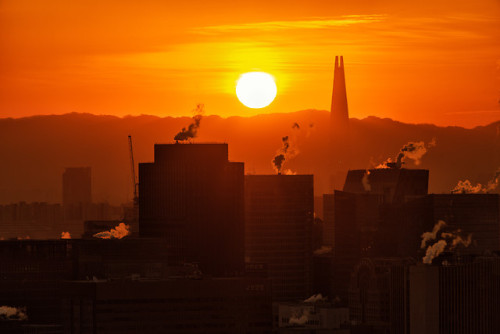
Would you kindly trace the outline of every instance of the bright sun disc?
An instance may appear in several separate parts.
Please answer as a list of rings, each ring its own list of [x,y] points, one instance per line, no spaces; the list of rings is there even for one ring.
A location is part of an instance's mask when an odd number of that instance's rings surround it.
[[[241,103],[250,108],[256,109],[265,107],[272,103],[277,94],[277,87],[273,77],[269,74],[264,72],[249,72],[241,75],[236,86],[236,94]]]

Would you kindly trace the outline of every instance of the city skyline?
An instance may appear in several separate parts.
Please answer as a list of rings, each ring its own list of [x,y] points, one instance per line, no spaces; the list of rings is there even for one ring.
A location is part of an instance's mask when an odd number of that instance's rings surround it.
[[[194,104],[205,103],[207,113],[224,117],[293,112],[308,109],[328,110],[334,55],[344,55],[349,67],[346,72],[351,117],[362,119],[371,115],[409,123],[426,123],[472,127],[498,120],[500,92],[499,46],[500,30],[497,23],[500,13],[499,3],[493,0],[469,1],[426,1],[414,4],[386,0],[372,3],[360,1],[340,5],[314,1],[305,6],[299,3],[263,2],[233,6],[222,0],[213,4],[145,2],[140,4],[109,1],[105,4],[55,1],[51,3],[4,1],[1,8],[2,84],[0,91],[0,117],[20,117],[32,115],[76,112],[118,116],[148,114],[164,117],[188,115]],[[241,105],[234,94],[236,82],[243,73],[256,70],[268,72],[277,80],[278,94],[273,104],[262,110],[251,110]]]

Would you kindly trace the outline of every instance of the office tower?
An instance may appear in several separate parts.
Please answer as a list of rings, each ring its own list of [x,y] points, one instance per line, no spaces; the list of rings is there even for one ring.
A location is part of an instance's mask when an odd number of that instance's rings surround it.
[[[347,131],[349,119],[346,91],[345,74],[343,56],[340,56],[340,63],[338,55],[335,57],[334,78],[332,95],[331,108],[331,117],[332,131],[337,131],[339,130],[343,132]]]
[[[214,275],[230,275],[244,271],[244,163],[228,162],[228,144],[155,144],[154,149],[154,163],[139,163],[139,227],[141,237],[162,237],[170,247],[174,259],[177,263],[196,262],[203,273]]]
[[[349,290],[349,309],[350,319],[353,324],[353,332],[359,332],[372,333],[409,334],[409,308],[408,304],[409,288],[409,266],[415,264],[414,260],[406,258],[363,258],[355,267],[351,275]]]
[[[500,260],[497,256],[485,257],[479,256],[477,257],[465,257],[453,259],[448,259],[439,264],[431,265],[419,265],[410,267],[410,293],[409,297],[410,319],[410,334],[443,334],[447,333],[462,334],[492,334],[500,332],[500,302]]]
[[[66,299],[64,306],[65,329],[67,333],[176,333],[180,334],[199,333],[230,334],[270,334],[272,329],[270,286],[268,280],[253,278],[214,278],[200,280],[188,279],[146,280],[82,281],[67,282],[63,288]]]
[[[341,189],[342,184],[348,169],[349,169],[351,150],[350,144],[348,107],[347,102],[344,64],[343,56],[335,56],[334,76],[330,115],[330,153],[326,162],[329,175],[329,180],[324,180],[323,183],[328,184],[329,190],[334,189]]]
[[[78,167],[76,168],[66,168],[63,174],[63,206],[78,205],[87,205],[92,202],[91,195],[91,167]]]
[[[245,175],[245,257],[248,262],[266,263],[268,271],[268,275],[272,282],[273,301],[283,301],[304,299],[310,296],[312,281],[312,251],[313,199],[313,175]]]
[[[442,228],[442,232],[454,232],[459,230],[462,237],[466,238],[470,235],[472,243],[467,247],[461,247],[460,252],[464,254],[469,253],[479,254],[485,252],[500,251],[500,194],[430,194],[422,198],[415,199],[406,203],[403,210],[405,225],[410,226],[422,226],[427,223],[435,224],[440,220],[444,221],[447,225]],[[426,231],[430,231],[433,226],[429,226]]]
[[[352,170],[348,172],[344,186],[344,191],[334,191],[334,268],[332,278],[332,290],[342,299],[343,303],[347,303],[347,293],[350,275],[355,265],[364,257],[379,257],[416,256],[419,250],[420,235],[430,227],[432,229],[433,222],[419,222],[420,226],[402,224],[405,213],[401,213],[400,208],[406,201],[427,195],[428,182],[428,170],[413,170],[396,168],[372,169],[369,174],[364,170]]]

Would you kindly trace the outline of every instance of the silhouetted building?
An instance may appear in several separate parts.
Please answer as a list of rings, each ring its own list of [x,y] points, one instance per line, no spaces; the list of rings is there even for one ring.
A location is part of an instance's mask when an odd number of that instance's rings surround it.
[[[344,192],[359,194],[364,194],[377,195],[381,196],[384,203],[404,202],[413,196],[420,196],[427,195],[428,189],[429,171],[421,169],[386,168],[380,169],[370,169],[368,174],[366,170],[350,170],[347,175],[343,189]]]
[[[155,144],[154,149],[154,163],[139,163],[139,213],[140,235],[144,237],[156,237],[163,238],[169,246],[173,254],[173,259],[179,263],[186,262],[199,262],[202,272],[214,275],[228,275],[243,272],[244,266],[244,163],[228,162],[228,144]]]
[[[24,238],[29,237],[33,239],[59,238],[63,224],[63,211],[60,204],[53,204],[42,202],[27,203],[25,202],[0,205],[0,236],[4,239],[22,237]]]
[[[349,308],[350,318],[354,331],[385,334],[409,334],[409,266],[415,262],[411,259],[397,258],[376,258],[372,259],[364,258],[354,269],[351,275],[349,290]]]
[[[335,56],[334,76],[330,115],[331,119],[330,126],[330,151],[326,163],[328,169],[329,181],[323,183],[329,184],[328,192],[332,189],[340,189],[349,166],[350,157],[351,153],[349,133],[349,117],[346,91],[345,74],[343,56]]]
[[[340,130],[345,132],[348,126],[349,120],[348,108],[346,91],[345,74],[343,56],[340,56],[340,63],[338,55],[335,58],[334,77],[332,97],[331,106],[331,115],[332,131]]]
[[[419,250],[420,234],[432,228],[433,222],[412,222],[404,219],[400,208],[409,200],[425,196],[428,188],[428,170],[414,170],[396,168],[376,169],[369,170],[369,174],[364,170],[352,170],[348,172],[343,191],[334,191],[334,268],[332,278],[332,289],[346,304],[349,278],[354,267],[363,257],[375,257],[416,256]]]
[[[323,220],[324,224],[323,235],[323,245],[327,246],[334,247],[334,235],[335,229],[334,231],[335,219],[335,199],[334,194],[324,194],[322,199],[323,201]]]
[[[447,260],[438,265],[419,265],[410,267],[410,334],[443,334],[447,333],[460,334],[492,334],[500,332],[500,290],[500,257],[478,257],[476,258],[464,258],[455,260]]]
[[[68,206],[87,205],[92,202],[91,195],[91,167],[76,167],[74,168],[66,168],[63,174],[63,206],[68,207]]]
[[[500,251],[500,194],[429,194],[427,196],[407,202],[402,209],[402,216],[404,216],[404,224],[408,226],[423,226],[427,223],[435,224],[440,220],[444,221],[447,225],[442,229],[449,232],[461,230],[461,234],[464,238],[470,235],[472,241],[469,247],[459,249],[463,253],[470,253],[479,254],[489,251]],[[418,247],[418,239],[415,245],[414,241],[411,247]],[[423,231],[431,231],[432,226]]]
[[[269,281],[264,279],[225,278],[196,280],[190,279],[176,279],[156,281],[85,281],[68,283],[64,290],[67,296],[64,311],[66,333],[135,333],[183,333],[252,334],[271,333],[272,326],[271,311],[271,299]]]
[[[268,273],[273,285],[273,301],[283,301],[304,299],[310,296],[312,284],[312,252],[313,198],[313,175],[245,175],[245,259],[250,262],[258,262],[267,264]]]
[[[332,303],[321,300],[313,302],[283,303],[279,303],[278,308],[279,321],[278,324],[278,334],[299,333],[322,333],[345,334],[349,334],[349,312],[348,308],[335,307]]]

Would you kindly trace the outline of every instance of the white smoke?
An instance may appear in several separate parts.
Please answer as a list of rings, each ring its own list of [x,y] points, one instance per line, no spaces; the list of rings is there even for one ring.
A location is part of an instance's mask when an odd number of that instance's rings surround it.
[[[93,235],[93,237],[97,238],[106,239],[121,239],[126,236],[129,235],[130,231],[129,233],[130,226],[123,223],[120,223],[119,225],[114,228],[108,231],[100,232]]]
[[[434,225],[432,232],[424,232],[421,236],[422,240],[421,243],[421,247],[422,249],[426,247],[427,242],[432,241],[430,240],[435,240],[437,236],[437,234],[442,227],[446,225],[445,221],[439,220],[437,224]]]
[[[64,239],[71,239],[71,235],[70,232],[62,232],[61,235],[61,237],[59,238]]]
[[[445,249],[447,245],[446,241],[444,240],[439,240],[439,241],[428,247],[426,251],[426,255],[424,256],[422,260],[424,264],[431,264],[433,259],[440,255]]]
[[[0,306],[0,320],[26,320],[28,319],[25,308],[19,308],[7,306]]]
[[[459,193],[463,194],[468,193],[487,193],[497,190],[500,180],[500,170],[498,170],[492,180],[488,181],[488,183],[484,186],[480,183],[478,183],[474,186],[471,181],[467,180],[463,181],[462,180],[458,181],[457,185],[452,189],[451,193]]]
[[[378,169],[391,168],[391,165],[393,165],[400,169],[406,158],[414,160],[415,165],[419,165],[423,156],[427,153],[428,149],[436,146],[436,139],[434,138],[426,145],[424,141],[414,142],[409,142],[401,148],[399,153],[396,158],[396,161],[394,161],[390,158],[389,158],[381,164],[380,164],[374,168]]]
[[[296,131],[300,131],[301,127],[297,122],[292,125],[292,132],[291,136],[286,136],[282,137],[282,147],[278,150],[276,154],[272,160],[273,167],[278,174],[281,174],[283,170],[283,166],[285,162],[297,156],[300,152],[296,143],[297,141],[297,136]],[[295,175],[295,173],[288,168],[283,174],[290,175]]]
[[[326,246],[320,246],[322,247],[317,249],[312,253],[315,255],[320,255],[327,254],[332,252],[332,247]]]
[[[294,325],[305,325],[309,319],[309,311],[305,310],[302,310],[302,312],[292,315],[289,320],[289,324]]]
[[[370,171],[368,170],[366,170],[364,174],[362,179],[362,183],[364,190],[368,192],[371,191],[371,184],[369,183],[369,179]]]
[[[322,294],[316,294],[304,300],[305,303],[315,303],[319,301],[324,301],[328,298],[322,296]]]
[[[446,247],[449,246],[449,250],[452,250],[461,244],[464,247],[468,247],[472,241],[472,236],[469,234],[465,239],[460,235],[461,231],[459,228],[458,230],[450,232],[441,232],[440,236],[438,241],[432,244],[427,247],[425,256],[422,258],[423,264],[431,264],[433,259],[440,255],[441,253],[445,251]],[[435,224],[431,232],[426,232],[421,235],[422,239],[421,244],[421,249],[425,248],[427,244],[433,240],[437,240],[439,231],[447,224],[443,221],[439,220],[437,224]]]

